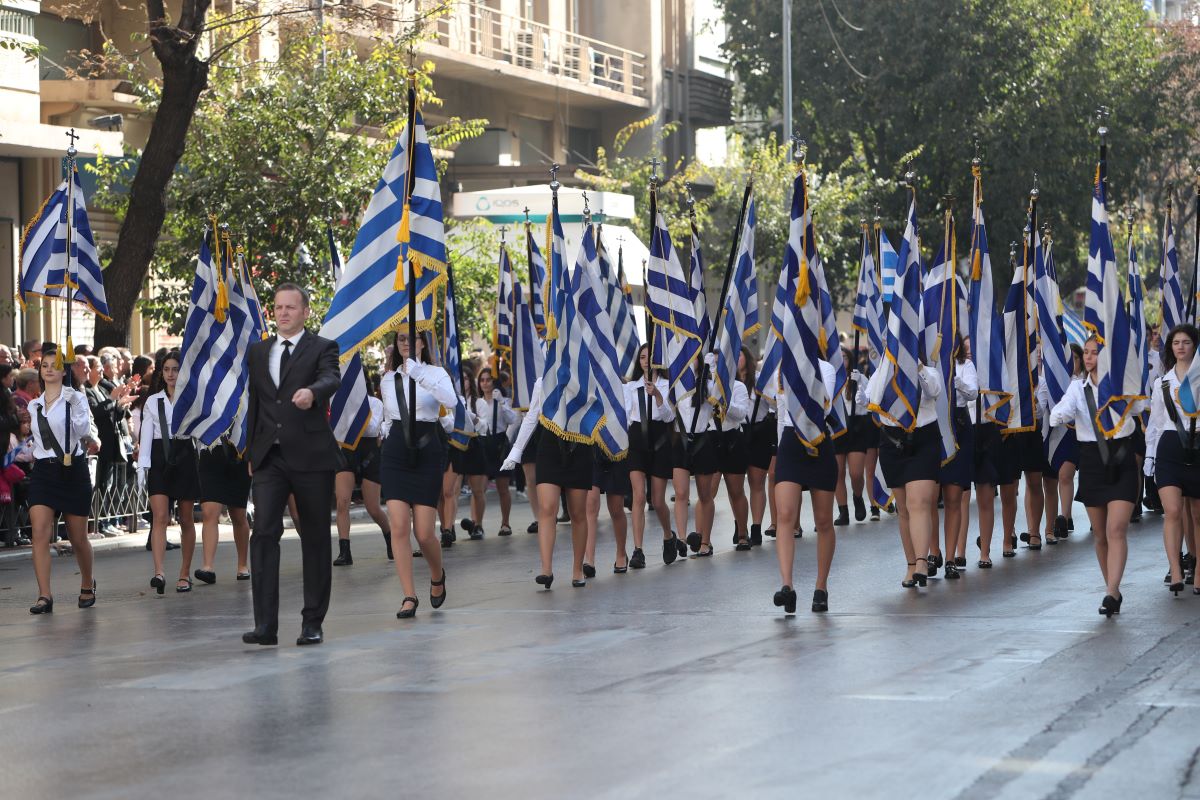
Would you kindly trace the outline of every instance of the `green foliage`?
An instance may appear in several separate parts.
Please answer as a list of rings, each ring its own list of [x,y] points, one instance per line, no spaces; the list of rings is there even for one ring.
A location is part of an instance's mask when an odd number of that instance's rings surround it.
[[[939,0],[840,0],[835,15],[828,5],[798,4],[793,16],[793,82],[795,125],[826,164],[861,158],[873,174],[896,180],[907,151],[924,147],[916,162],[919,207],[926,232],[938,229],[939,196],[955,196],[961,221],[970,200],[970,164],[977,136],[984,161],[984,187],[991,238],[996,252],[1021,235],[1034,171],[1041,185],[1040,217],[1053,223],[1063,288],[1083,283],[1090,186],[1097,156],[1094,111],[1100,105],[1110,106],[1110,183],[1113,206],[1140,195],[1146,181],[1161,171],[1157,160],[1165,145],[1196,140],[1175,121],[1196,116],[1179,114],[1180,102],[1195,108],[1196,88],[1168,93],[1169,77],[1180,68],[1174,34],[1151,22],[1138,0],[967,0],[949,5]],[[726,47],[747,109],[777,120],[781,70],[780,3],[775,0],[720,0],[730,31]],[[892,221],[903,214],[904,196],[879,190],[875,195]],[[1000,258],[997,281],[1005,278]]]
[[[40,57],[42,53],[46,50],[45,46],[38,43],[30,42],[19,40],[0,34],[0,50],[16,51],[21,53],[24,57],[26,61],[33,61]]]
[[[151,275],[170,286],[190,286],[202,231],[210,213],[230,225],[235,240],[246,247],[260,294],[279,281],[292,280],[311,288],[315,315],[321,318],[333,294],[325,225],[331,224],[344,259],[349,257],[358,222],[406,120],[408,52],[406,40],[377,43],[365,57],[357,53],[352,42],[326,35],[326,65],[320,66],[321,37],[295,30],[283,38],[277,61],[254,62],[234,48],[211,72],[210,85],[199,104],[183,157],[167,189],[168,215],[156,251]],[[125,190],[136,166],[135,153],[123,161],[99,161],[97,203],[122,215],[127,201]],[[165,292],[141,304],[144,312],[173,331],[180,331],[186,310],[187,290]],[[429,130],[434,148],[447,148],[482,131],[486,121],[453,119]],[[417,64],[417,85],[423,108],[439,104],[432,90],[432,64]],[[158,83],[144,76],[134,84],[148,111],[156,106]]]

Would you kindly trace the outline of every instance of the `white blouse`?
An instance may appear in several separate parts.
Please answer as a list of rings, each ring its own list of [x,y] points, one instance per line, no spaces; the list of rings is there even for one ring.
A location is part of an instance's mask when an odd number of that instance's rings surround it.
[[[383,401],[376,397],[372,396],[367,397],[370,414],[370,418],[364,433],[364,438],[378,438],[384,419],[384,408]]]
[[[507,398],[502,397],[497,401],[481,397],[474,400],[474,408],[476,424],[476,431],[481,435],[490,435],[492,431],[493,412],[495,411],[498,431],[502,433],[518,418],[517,413],[512,410],[510,402]],[[495,402],[495,409],[492,407]]]
[[[70,407],[71,429],[71,447],[70,452],[74,455],[83,455],[84,445],[91,440],[90,429],[91,417],[89,405],[84,394],[74,389],[64,386],[59,397],[47,408],[45,404],[45,394],[41,395],[28,403],[32,434],[33,455],[35,459],[57,458],[57,454],[49,441],[43,441],[41,428],[39,411],[45,416],[52,432],[59,445],[66,451],[66,429],[67,408]]]
[[[920,400],[916,422],[917,428],[936,422],[937,418],[936,400],[942,392],[942,379],[940,371],[933,366],[919,365],[917,380],[920,391]],[[889,371],[881,367],[875,371],[869,380],[859,388],[859,401],[865,403],[870,396],[882,396]],[[891,419],[881,415],[880,421],[884,426],[899,427]]]
[[[1095,422],[1091,419],[1084,388],[1085,384],[1084,379],[1071,383],[1061,401],[1053,407],[1050,413],[1050,422],[1052,426],[1074,423],[1077,442],[1096,442]],[[1133,405],[1132,411],[1126,418],[1122,426],[1113,438],[1117,439],[1129,437],[1135,431],[1136,425],[1133,418],[1145,408],[1145,401],[1136,401]],[[1093,396],[1099,407],[1098,386],[1088,377],[1086,385],[1092,386]]]
[[[452,380],[444,368],[429,364],[414,364],[411,376],[389,369],[381,378],[381,391],[384,414],[384,420],[381,426],[381,435],[386,437],[390,431],[392,423],[401,419],[400,410],[396,395],[398,374],[400,387],[405,393],[404,401],[408,403],[411,382],[416,382],[416,398],[415,419],[420,422],[439,422],[441,407],[454,410],[457,400]]]
[[[164,390],[150,396],[143,405],[138,452],[137,467],[141,469],[148,469],[151,465],[152,453],[155,441],[161,440],[164,435],[159,424],[161,404],[167,427],[166,437],[184,439],[188,437],[176,437],[171,430],[173,423],[173,401]]]
[[[699,414],[695,413],[696,406],[693,402],[697,393],[692,394],[678,400],[674,410],[676,415],[682,423],[684,432],[692,433],[692,421],[695,416],[696,422],[694,429],[696,433],[716,430],[714,419],[714,407],[707,401],[707,397],[716,393],[715,381],[709,380],[707,396],[699,402]]]
[[[1174,410],[1175,418],[1180,421],[1185,432],[1191,432],[1192,419],[1186,416],[1178,400],[1178,392],[1181,381],[1177,371],[1181,365],[1177,365],[1175,369],[1171,369],[1160,379],[1149,384],[1150,402],[1150,414],[1146,430],[1146,455],[1147,459],[1156,457],[1157,447],[1164,431],[1176,432],[1176,424],[1168,413],[1168,409],[1163,397],[1163,386],[1166,385]],[[1187,367],[1184,367],[1185,376]]]
[[[657,400],[645,391],[645,380],[632,380],[624,384],[624,402],[629,426],[641,423],[641,399],[644,392],[651,411],[650,417],[651,421],[670,422],[674,419],[674,412],[667,398],[669,389],[667,379],[659,377],[653,384],[658,391],[661,399]]]

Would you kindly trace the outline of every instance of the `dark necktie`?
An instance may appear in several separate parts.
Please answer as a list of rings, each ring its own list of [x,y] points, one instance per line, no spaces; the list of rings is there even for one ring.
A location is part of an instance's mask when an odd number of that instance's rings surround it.
[[[284,349],[280,359],[279,376],[279,384],[282,385],[283,378],[286,368],[291,356],[292,341],[286,339],[283,343]]]

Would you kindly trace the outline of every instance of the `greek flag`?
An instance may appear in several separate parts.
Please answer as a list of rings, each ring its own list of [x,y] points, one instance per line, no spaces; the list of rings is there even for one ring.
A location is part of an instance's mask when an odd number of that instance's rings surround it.
[[[833,366],[836,374],[834,395],[830,398],[831,409],[829,413],[832,437],[836,439],[847,431],[847,412],[845,404],[841,399],[847,383],[848,376],[836,323],[831,294],[826,280],[822,261],[817,250],[815,230],[811,210],[808,214],[808,224],[805,236],[805,257],[817,288],[820,303],[821,323],[817,330],[819,354]]]
[[[1163,243],[1160,273],[1162,296],[1161,329],[1164,339],[1168,332],[1185,319],[1182,284],[1180,276],[1178,255],[1172,223],[1169,204],[1164,226]]]
[[[868,409],[881,418],[889,419],[906,432],[915,429],[920,401],[920,389],[918,379],[922,297],[921,292],[922,269],[914,192],[911,203],[898,261],[900,265],[896,278],[899,291],[894,292],[888,321],[885,345],[885,358],[880,364],[885,373],[882,391],[869,398]]]
[[[743,342],[759,330],[757,280],[754,256],[754,241],[756,222],[756,202],[750,196],[734,269],[730,282],[727,296],[719,318],[716,344],[715,397],[717,414],[723,419],[729,404],[734,383],[737,379],[737,367]]]
[[[582,352],[587,355],[587,364],[592,390],[601,407],[603,415],[594,433],[594,441],[611,460],[623,457],[628,448],[627,418],[625,409],[623,379],[620,370],[621,357],[614,340],[614,322],[608,311],[608,291],[613,288],[602,280],[602,267],[597,245],[596,227],[587,225],[571,281],[577,312],[576,320],[582,344]]]
[[[943,389],[935,401],[942,450],[941,457],[943,465],[954,458],[958,450],[951,417],[954,394],[954,371],[956,364],[957,341],[961,322],[965,317],[964,296],[954,269],[956,247],[953,230],[953,217],[948,217],[949,235],[949,250],[944,244],[940,247],[926,280],[923,295],[924,349],[930,362],[936,366],[941,376]]]
[[[240,280],[239,288],[246,300],[253,325],[252,341],[260,340],[267,337],[267,327],[264,314],[254,286],[250,270],[243,248],[239,245],[236,250],[236,258]]]
[[[882,464],[877,459],[875,469],[872,477],[870,491],[871,501],[873,506],[882,510],[887,509],[892,503],[894,498],[885,481],[882,468]]]
[[[360,354],[356,351],[349,361],[341,364],[341,383],[330,402],[330,421],[335,437],[344,449],[352,450],[356,449],[371,417],[365,373]]]
[[[787,413],[796,436],[812,452],[827,436],[826,415],[833,399],[827,396],[819,361],[828,343],[824,331],[819,282],[813,268],[820,265],[810,257],[816,254],[805,172],[800,171],[794,181],[789,234],[777,294],[777,306],[781,305],[781,316],[778,320],[778,338],[780,351],[779,375],[787,406],[777,413]],[[777,323],[773,310],[773,325]]]
[[[973,167],[974,181],[973,225],[970,255],[971,273],[968,328],[973,360],[977,370],[980,397],[979,422],[990,421],[1006,428],[1009,413],[1008,404],[1011,397],[1004,389],[1005,352],[1001,319],[996,315],[992,271],[982,204],[982,187],[978,167]]]
[[[881,294],[871,247],[871,238],[864,224],[860,250],[860,269],[858,277],[853,315],[852,328],[866,337],[869,350],[869,359],[872,371],[877,368],[880,357],[884,350],[882,323],[882,318],[879,313]]]
[[[1103,325],[1107,299],[1104,294],[1105,288],[1105,276],[1111,272],[1115,277],[1116,264],[1114,248],[1109,229],[1109,218],[1106,206],[1107,184],[1106,147],[1102,143],[1100,159],[1097,167],[1091,206],[1091,223],[1086,288],[1085,308],[1083,321],[1085,328],[1096,334],[1103,345],[1107,334]]]
[[[1062,319],[1064,331],[1066,335],[1068,343],[1082,347],[1088,337],[1087,330],[1079,316],[1068,307],[1064,306],[1063,311]]]
[[[515,285],[515,339],[512,357],[513,393],[512,403],[514,410],[527,411],[536,379],[543,374],[544,366],[544,354],[533,321],[529,300],[523,285],[518,281]]]
[[[454,385],[457,399],[453,414],[453,425],[448,437],[450,446],[464,452],[469,447],[469,440],[476,435],[471,418],[467,411],[462,395],[462,374],[460,344],[457,322],[457,305],[452,267],[448,263],[442,308],[442,341],[441,363],[450,376]],[[449,413],[448,409],[442,408],[442,414]]]
[[[200,251],[183,336],[180,367],[171,424],[176,433],[194,438],[206,447],[211,446],[232,428],[243,400],[247,384],[246,355],[254,325],[244,296],[237,290],[231,260],[222,258],[219,243],[215,255],[209,245],[210,230],[206,228]]]
[[[18,287],[18,298],[23,308],[30,296],[67,298],[69,281],[72,292],[70,299],[83,304],[99,317],[110,320],[98,253],[88,219],[86,202],[77,168],[72,167],[72,187],[65,178],[25,228],[20,245],[20,279]],[[67,253],[68,230],[70,234],[71,254]]]
[[[599,277],[602,290],[600,295],[609,318],[613,324],[613,337],[618,358],[617,365],[618,374],[623,378],[631,374],[639,346],[636,324],[628,298],[624,291],[623,272],[623,250],[618,251],[618,268],[614,270],[608,253],[599,236],[597,236]]]
[[[1061,297],[1053,261],[1053,245],[1049,244],[1044,249],[1037,251],[1035,295],[1042,346],[1042,359],[1041,380],[1045,382],[1050,401],[1051,408],[1061,400],[1070,384],[1073,373],[1073,362],[1064,331]],[[1050,428],[1048,417],[1042,429],[1046,458],[1056,475],[1067,455],[1060,448],[1066,434],[1066,426]]]
[[[348,361],[359,348],[408,319],[410,290],[416,293],[418,327],[424,331],[433,327],[433,303],[436,290],[445,281],[446,257],[441,199],[435,164],[420,111],[413,109],[412,150],[409,146],[410,128],[403,130],[369,203],[343,275],[319,333],[338,342],[342,361]],[[406,287],[410,261],[416,286]],[[410,89],[410,103],[416,102]]]
[[[336,241],[332,227],[327,224],[327,240],[330,257],[330,266],[335,287],[340,281],[343,270],[343,262]]]
[[[530,288],[529,303],[537,335],[542,339],[545,335],[545,317],[543,301],[544,284],[546,276],[546,264],[544,258],[537,245],[531,229],[530,223],[526,222],[525,229],[527,252],[527,260],[529,267]]]
[[[1149,378],[1149,362],[1146,356],[1148,345],[1144,315],[1144,295],[1143,282],[1140,274],[1133,237],[1130,235],[1128,245],[1128,272],[1127,276],[1128,312],[1131,329],[1131,341],[1133,349],[1139,354],[1142,366],[1140,392],[1145,395]]]
[[[891,304],[893,297],[899,263],[899,256],[891,244],[882,228],[880,228],[879,233],[880,245],[881,281],[882,299],[885,304]]]
[[[1004,390],[1011,396],[1007,434],[1036,430],[1036,400],[1034,394],[1034,372],[1036,368],[1036,310],[1033,306],[1031,290],[1033,288],[1035,267],[1032,259],[1040,253],[1037,234],[1030,226],[1036,223],[1035,207],[1031,201],[1031,209],[1025,230],[1022,263],[1015,268],[1004,308],[1005,366]]]
[[[493,350],[501,354],[509,354],[512,348],[513,328],[515,315],[513,270],[506,247],[501,243],[498,267],[498,279],[497,300],[495,308],[495,325],[493,333]]]
[[[672,242],[663,217],[660,211],[651,237],[650,256],[648,270],[647,307],[656,327],[656,332],[661,331],[663,349],[659,350],[668,373],[668,381],[672,390],[679,384],[682,391],[676,397],[686,396],[694,391],[696,379],[693,363],[703,344],[700,321],[696,314],[696,305],[690,275],[685,273]]]
[[[1193,358],[1191,365],[1180,384],[1177,395],[1181,408],[1186,416],[1192,419],[1200,418],[1200,358]]]
[[[694,315],[697,322],[702,345],[709,340],[712,330],[712,323],[708,315],[706,297],[704,289],[704,266],[699,235],[694,222],[691,228],[691,248],[689,262],[689,291],[695,311]]]

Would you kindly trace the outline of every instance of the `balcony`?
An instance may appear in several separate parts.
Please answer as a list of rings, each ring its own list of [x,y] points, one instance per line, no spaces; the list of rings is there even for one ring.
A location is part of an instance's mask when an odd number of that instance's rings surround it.
[[[518,79],[504,82],[505,89],[535,97],[543,96],[549,88],[573,92],[576,105],[599,108],[615,103],[638,108],[649,108],[645,56],[640,53],[485,7],[463,5],[447,16],[437,20],[431,38],[420,46],[421,52],[435,61],[439,75],[495,87],[498,78]]]

